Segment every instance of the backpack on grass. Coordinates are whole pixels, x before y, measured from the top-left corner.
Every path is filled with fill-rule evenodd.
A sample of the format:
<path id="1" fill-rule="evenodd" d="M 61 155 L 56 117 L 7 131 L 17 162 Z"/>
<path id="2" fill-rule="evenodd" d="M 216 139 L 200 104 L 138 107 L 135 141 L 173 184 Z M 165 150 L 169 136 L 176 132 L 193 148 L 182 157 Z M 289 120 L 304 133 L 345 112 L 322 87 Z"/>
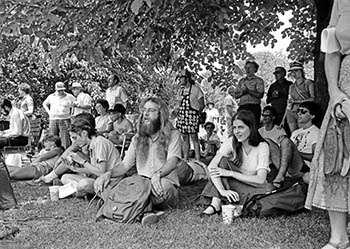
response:
<path id="1" fill-rule="evenodd" d="M 264 194 L 258 194 L 251 197 L 245 204 L 243 208 L 242 215 L 244 217 L 265 217 L 272 216 L 285 215 L 295 213 L 303 210 L 306 198 L 307 190 L 307 185 L 300 179 L 297 181 L 287 181 L 285 185 L 278 189 Z"/>
<path id="2" fill-rule="evenodd" d="M 151 181 L 147 178 L 136 174 L 132 176 L 125 178 L 120 181 L 109 186 L 101 194 L 101 198 L 104 202 L 98 211 L 96 217 L 98 219 L 103 217 L 117 222 L 124 223 L 133 223 L 140 220 L 143 214 L 152 210 L 152 205 L 150 201 L 151 187 Z"/>

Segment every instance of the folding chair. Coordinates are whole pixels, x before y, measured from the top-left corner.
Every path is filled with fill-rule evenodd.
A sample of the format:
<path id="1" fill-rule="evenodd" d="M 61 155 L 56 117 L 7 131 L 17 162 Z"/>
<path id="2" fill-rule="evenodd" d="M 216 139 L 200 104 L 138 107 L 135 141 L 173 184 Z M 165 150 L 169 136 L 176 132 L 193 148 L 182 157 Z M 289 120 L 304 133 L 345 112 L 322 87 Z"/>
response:
<path id="1" fill-rule="evenodd" d="M 132 133 L 127 133 L 123 134 L 123 140 L 122 145 L 118 145 L 117 147 L 120 152 L 121 159 L 123 159 L 125 155 L 125 151 L 128 149 L 132 139 L 132 137 L 136 134 Z"/>

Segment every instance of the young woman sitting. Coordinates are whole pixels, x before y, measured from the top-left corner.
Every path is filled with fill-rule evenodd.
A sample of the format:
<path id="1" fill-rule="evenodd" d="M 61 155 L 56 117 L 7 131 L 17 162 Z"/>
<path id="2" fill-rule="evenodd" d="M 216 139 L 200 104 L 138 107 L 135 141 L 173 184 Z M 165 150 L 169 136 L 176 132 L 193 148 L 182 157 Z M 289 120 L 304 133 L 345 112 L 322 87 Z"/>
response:
<path id="1" fill-rule="evenodd" d="M 269 146 L 259 134 L 257 125 L 254 114 L 250 111 L 246 110 L 240 110 L 233 118 L 233 136 L 228 138 L 221 147 L 211 162 L 208 167 L 210 175 L 210 180 L 205 187 L 202 193 L 203 197 L 211 198 L 211 203 L 203 212 L 201 216 L 216 214 L 220 213 L 221 209 L 221 198 L 226 198 L 228 202 L 243 204 L 248 200 L 249 196 L 270 191 L 275 188 L 271 183 L 267 183 L 267 176 L 270 171 L 269 164 Z"/>

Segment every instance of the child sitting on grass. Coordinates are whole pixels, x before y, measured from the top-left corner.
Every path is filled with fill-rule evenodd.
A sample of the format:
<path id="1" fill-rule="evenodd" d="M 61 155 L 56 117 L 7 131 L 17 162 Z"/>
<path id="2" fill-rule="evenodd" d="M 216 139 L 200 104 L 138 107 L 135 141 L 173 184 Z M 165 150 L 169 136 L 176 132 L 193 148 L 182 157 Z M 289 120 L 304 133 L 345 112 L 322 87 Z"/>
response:
<path id="1" fill-rule="evenodd" d="M 55 163 L 59 158 L 63 151 L 63 149 L 61 146 L 61 141 L 59 137 L 54 135 L 47 135 L 43 140 L 44 148 L 40 151 L 38 156 L 31 164 L 31 165 L 19 168 L 18 167 L 8 166 L 11 179 L 16 180 L 29 180 L 36 179 L 51 172 L 53 168 Z"/>

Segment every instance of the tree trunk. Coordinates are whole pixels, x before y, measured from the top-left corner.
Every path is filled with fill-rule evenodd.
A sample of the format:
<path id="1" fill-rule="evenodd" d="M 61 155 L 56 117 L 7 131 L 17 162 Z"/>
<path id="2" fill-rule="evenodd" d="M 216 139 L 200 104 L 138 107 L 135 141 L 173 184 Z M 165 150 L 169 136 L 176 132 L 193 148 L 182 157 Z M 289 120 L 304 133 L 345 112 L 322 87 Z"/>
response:
<path id="1" fill-rule="evenodd" d="M 329 21 L 333 2 L 333 0 L 314 0 L 317 12 L 317 16 L 316 31 L 317 33 L 316 37 L 314 63 L 314 70 L 315 92 L 315 102 L 321 106 L 322 114 L 323 116 L 328 105 L 329 98 L 327 81 L 324 68 L 324 60 L 325 56 L 320 50 L 320 41 L 321 33 L 324 28 L 328 26 Z"/>

